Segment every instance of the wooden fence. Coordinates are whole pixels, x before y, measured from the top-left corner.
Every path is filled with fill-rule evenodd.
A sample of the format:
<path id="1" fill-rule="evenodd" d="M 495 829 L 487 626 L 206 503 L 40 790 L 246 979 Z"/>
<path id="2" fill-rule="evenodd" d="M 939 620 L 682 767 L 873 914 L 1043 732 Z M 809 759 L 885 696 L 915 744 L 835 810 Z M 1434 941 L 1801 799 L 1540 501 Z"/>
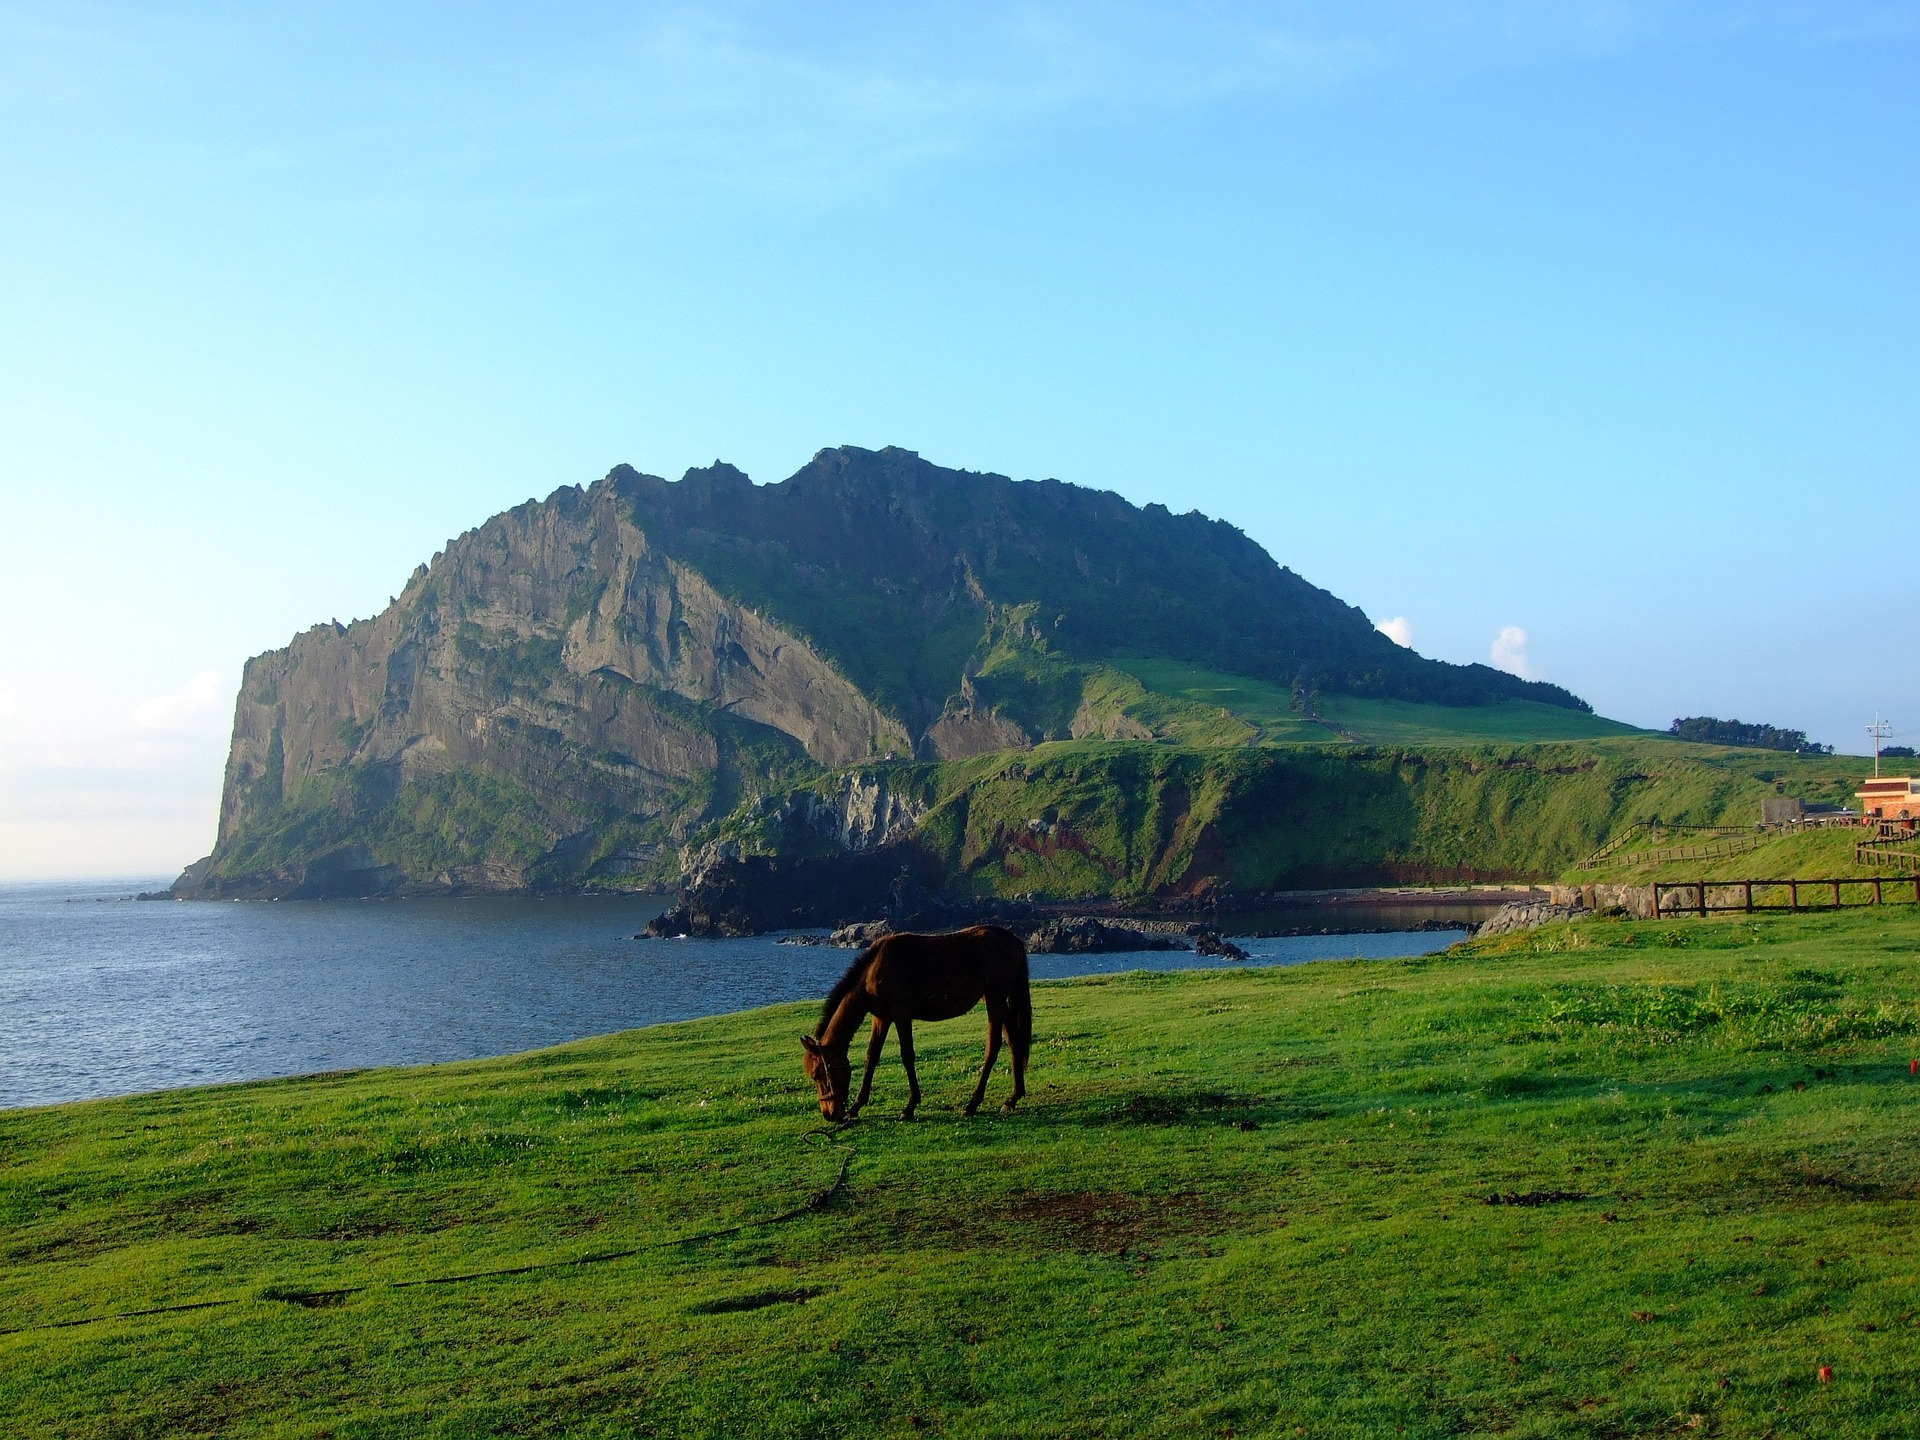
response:
<path id="1" fill-rule="evenodd" d="M 1920 854 L 1913 850 L 1896 848 L 1902 846 L 1911 846 L 1920 838 L 1913 829 L 1883 822 L 1878 827 L 1875 837 L 1856 844 L 1855 863 L 1906 871 L 1911 874 L 1920 875 Z"/>
<path id="2" fill-rule="evenodd" d="M 1703 834 L 1721 837 L 1701 844 L 1672 846 L 1635 853 L 1628 857 L 1633 863 L 1660 863 L 1670 860 L 1716 858 L 1721 856 L 1743 853 L 1756 847 L 1767 834 L 1750 826 L 1662 826 L 1636 822 L 1576 865 L 1576 869 L 1596 868 L 1637 835 L 1659 836 L 1664 833 Z"/>
<path id="3" fill-rule="evenodd" d="M 1840 880 L 1802 880 L 1798 879 L 1657 883 L 1652 886 L 1655 916 L 1766 911 L 1802 911 L 1860 907 L 1891 903 L 1920 903 L 1920 873 L 1909 876 Z"/>
<path id="4" fill-rule="evenodd" d="M 1724 838 L 1699 844 L 1671 846 L 1636 852 L 1622 858 L 1636 864 L 1658 864 L 1672 861 L 1720 858 L 1741 854 L 1756 849 L 1768 836 L 1762 832 L 1743 830 Z M 1596 862 L 1589 860 L 1576 868 L 1589 868 Z"/>

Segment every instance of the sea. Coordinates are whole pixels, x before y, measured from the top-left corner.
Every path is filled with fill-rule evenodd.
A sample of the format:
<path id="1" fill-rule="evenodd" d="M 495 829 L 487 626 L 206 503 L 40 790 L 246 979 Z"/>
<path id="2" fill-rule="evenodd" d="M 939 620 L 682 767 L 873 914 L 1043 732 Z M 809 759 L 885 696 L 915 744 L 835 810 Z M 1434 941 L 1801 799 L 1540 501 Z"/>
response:
<path id="1" fill-rule="evenodd" d="M 367 1067 L 441 1062 L 518 1052 L 603 1033 L 820 996 L 852 958 L 844 949 L 779 943 L 781 935 L 722 940 L 638 938 L 646 922 L 669 904 L 662 896 L 490 897 L 251 903 L 137 901 L 165 880 L 0 886 L 0 1109 L 182 1087 Z M 1258 965 L 1288 965 L 1334 958 L 1388 958 L 1427 953 L 1463 939 L 1465 928 L 1251 937 L 1301 917 L 1270 913 L 1223 924 Z M 1218 966 L 1221 961 L 1178 951 L 1032 957 L 1035 978 Z M 1387 923 L 1438 924 L 1482 918 L 1466 911 L 1399 909 Z M 1342 906 L 1342 925 L 1379 925 L 1383 914 Z"/>

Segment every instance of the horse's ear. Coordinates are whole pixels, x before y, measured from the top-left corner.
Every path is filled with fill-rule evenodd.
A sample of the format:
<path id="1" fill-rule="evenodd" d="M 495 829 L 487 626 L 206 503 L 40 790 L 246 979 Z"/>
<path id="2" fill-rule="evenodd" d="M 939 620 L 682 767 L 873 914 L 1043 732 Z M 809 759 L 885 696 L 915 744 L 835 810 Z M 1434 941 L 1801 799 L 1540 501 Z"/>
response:
<path id="1" fill-rule="evenodd" d="M 821 1048 L 818 1041 L 812 1036 L 803 1034 L 801 1038 L 803 1046 L 809 1053 L 819 1054 Z"/>

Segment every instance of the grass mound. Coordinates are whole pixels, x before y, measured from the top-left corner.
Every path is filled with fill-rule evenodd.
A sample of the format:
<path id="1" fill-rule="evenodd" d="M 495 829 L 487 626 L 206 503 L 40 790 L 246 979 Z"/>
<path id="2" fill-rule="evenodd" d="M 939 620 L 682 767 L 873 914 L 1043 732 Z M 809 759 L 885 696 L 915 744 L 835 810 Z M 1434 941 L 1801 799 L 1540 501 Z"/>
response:
<path id="1" fill-rule="evenodd" d="M 189 1091 L 0 1115 L 0 1429 L 39 1435 L 1375 1435 L 1906 1434 L 1920 1408 L 1919 1085 L 1907 1068 L 1920 1039 L 1920 912 L 1876 914 L 1555 926 L 1416 960 L 1105 977 L 1039 987 L 1030 1107 L 1013 1117 L 958 1117 L 979 1053 L 980 1019 L 921 1028 L 922 1120 L 881 1118 L 905 1091 L 890 1055 L 871 1120 L 823 1132 L 798 1071 L 799 1006 L 629 1033 L 503 1060 Z"/>

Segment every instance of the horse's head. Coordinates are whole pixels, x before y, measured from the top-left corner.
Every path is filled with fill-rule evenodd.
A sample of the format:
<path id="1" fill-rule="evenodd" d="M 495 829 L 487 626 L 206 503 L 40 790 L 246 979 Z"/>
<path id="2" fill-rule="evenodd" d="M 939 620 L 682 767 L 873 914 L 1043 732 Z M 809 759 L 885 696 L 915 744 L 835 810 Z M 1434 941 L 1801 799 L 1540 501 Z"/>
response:
<path id="1" fill-rule="evenodd" d="M 815 1084 L 818 1091 L 821 1112 L 831 1123 L 840 1123 L 845 1117 L 851 1074 L 851 1063 L 844 1048 L 837 1050 L 824 1046 L 812 1036 L 802 1036 L 802 1043 L 805 1051 L 803 1066 L 806 1074 Z"/>

